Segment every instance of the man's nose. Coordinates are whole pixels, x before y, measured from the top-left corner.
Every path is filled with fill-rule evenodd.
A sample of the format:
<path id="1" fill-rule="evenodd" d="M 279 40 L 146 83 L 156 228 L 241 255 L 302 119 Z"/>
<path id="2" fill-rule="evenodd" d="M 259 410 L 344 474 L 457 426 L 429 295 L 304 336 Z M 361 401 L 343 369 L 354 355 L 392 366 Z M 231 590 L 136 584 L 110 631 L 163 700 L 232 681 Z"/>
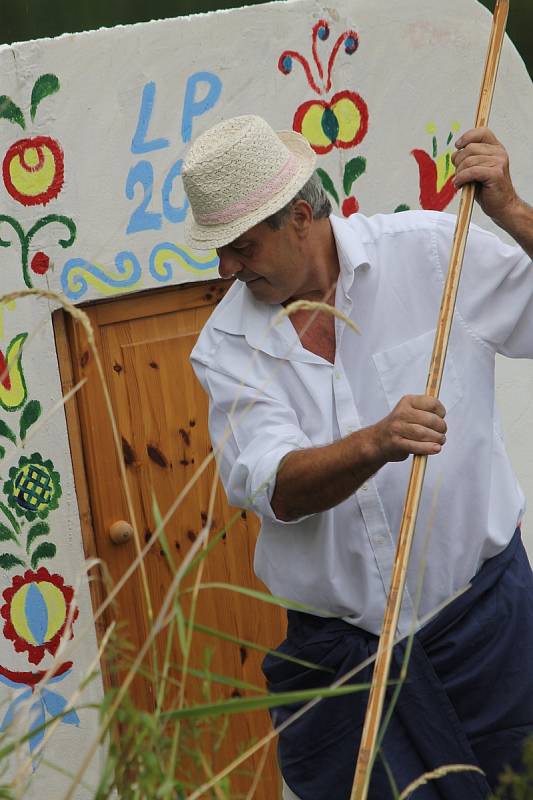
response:
<path id="1" fill-rule="evenodd" d="M 219 268 L 218 266 L 219 273 L 222 278 L 229 278 L 236 274 L 242 268 L 237 258 L 224 247 L 217 249 L 217 254 L 219 258 Z"/>

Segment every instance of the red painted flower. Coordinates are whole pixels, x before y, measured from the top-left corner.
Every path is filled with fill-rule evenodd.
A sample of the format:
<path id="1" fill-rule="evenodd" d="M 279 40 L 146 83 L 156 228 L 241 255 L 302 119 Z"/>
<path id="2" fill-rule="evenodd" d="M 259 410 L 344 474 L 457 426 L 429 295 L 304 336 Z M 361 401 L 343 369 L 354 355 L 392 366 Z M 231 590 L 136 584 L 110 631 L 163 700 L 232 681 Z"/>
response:
<path id="1" fill-rule="evenodd" d="M 459 131 L 461 125 L 457 122 L 453 122 L 449 133 L 447 137 L 445 147 L 439 152 L 437 136 L 437 127 L 433 121 L 426 126 L 426 132 L 432 136 L 432 155 L 422 149 L 415 149 L 411 151 L 418 165 L 420 180 L 420 204 L 423 209 L 443 211 L 452 201 L 457 191 L 453 184 L 455 169 L 452 160 L 452 143 L 454 135 Z"/>
<path id="2" fill-rule="evenodd" d="M 57 141 L 47 136 L 39 136 L 32 138 L 19 140 L 9 148 L 4 158 L 2 171 L 5 185 L 8 192 L 16 200 L 26 206 L 37 205 L 44 205 L 59 195 L 64 182 L 64 158 L 62 149 Z"/>
<path id="3" fill-rule="evenodd" d="M 453 174 L 449 176 L 443 184 L 440 184 L 437 164 L 426 151 L 415 149 L 412 154 L 417 162 L 419 168 L 420 182 L 420 204 L 422 209 L 442 211 L 448 206 L 453 199 L 457 190 L 453 184 Z"/>
<path id="4" fill-rule="evenodd" d="M 43 658 L 46 651 L 55 655 L 70 618 L 74 622 L 78 615 L 78 608 L 72 606 L 74 591 L 72 587 L 64 585 L 64 580 L 59 574 L 50 574 L 46 568 L 41 567 L 36 571 L 29 570 L 22 576 L 14 576 L 11 587 L 2 592 L 5 603 L 0 610 L 1 616 L 6 620 L 3 630 L 5 637 L 13 641 L 16 652 L 28 651 L 28 661 L 37 665 Z"/>

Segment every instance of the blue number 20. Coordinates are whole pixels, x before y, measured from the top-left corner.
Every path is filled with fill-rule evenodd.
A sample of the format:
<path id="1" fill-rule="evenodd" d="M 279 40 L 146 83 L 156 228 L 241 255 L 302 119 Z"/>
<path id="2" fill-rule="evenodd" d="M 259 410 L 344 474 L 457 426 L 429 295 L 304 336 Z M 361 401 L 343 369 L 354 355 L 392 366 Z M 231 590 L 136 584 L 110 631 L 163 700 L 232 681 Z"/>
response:
<path id="1" fill-rule="evenodd" d="M 127 229 L 127 234 L 148 230 L 160 230 L 162 226 L 162 213 L 147 211 L 153 195 L 153 189 L 154 177 L 152 164 L 146 160 L 142 160 L 132 167 L 128 174 L 126 185 L 126 197 L 133 201 L 135 192 L 135 186 L 140 183 L 144 191 L 141 201 L 131 216 Z M 162 187 L 162 196 L 163 214 L 169 222 L 176 223 L 181 222 L 185 219 L 189 205 L 187 199 L 181 207 L 176 207 L 171 204 L 170 197 L 176 177 L 181 176 L 182 160 L 180 158 L 172 165 L 167 174 Z"/>

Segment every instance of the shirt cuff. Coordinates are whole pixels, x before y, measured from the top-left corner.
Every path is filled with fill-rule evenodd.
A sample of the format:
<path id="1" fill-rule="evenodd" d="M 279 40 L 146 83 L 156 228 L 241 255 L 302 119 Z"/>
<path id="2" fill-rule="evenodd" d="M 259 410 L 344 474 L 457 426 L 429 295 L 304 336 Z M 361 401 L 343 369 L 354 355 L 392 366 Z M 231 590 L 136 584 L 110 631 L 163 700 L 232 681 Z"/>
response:
<path id="1" fill-rule="evenodd" d="M 288 521 L 279 519 L 271 507 L 271 500 L 275 488 L 279 466 L 283 458 L 292 451 L 312 446 L 307 437 L 303 434 L 299 437 L 294 437 L 293 441 L 285 440 L 262 456 L 249 476 L 247 488 L 247 501 L 260 515 L 280 524 L 288 525 L 297 523 L 313 515 L 311 514 L 302 516 Z"/>

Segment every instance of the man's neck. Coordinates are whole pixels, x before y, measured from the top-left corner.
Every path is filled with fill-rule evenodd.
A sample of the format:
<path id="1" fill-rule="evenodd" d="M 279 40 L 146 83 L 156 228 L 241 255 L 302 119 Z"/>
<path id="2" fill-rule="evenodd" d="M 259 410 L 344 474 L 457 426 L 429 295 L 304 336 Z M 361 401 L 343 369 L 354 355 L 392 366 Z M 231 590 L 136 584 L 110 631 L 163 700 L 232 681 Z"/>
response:
<path id="1" fill-rule="evenodd" d="M 304 286 L 289 299 L 287 303 L 297 300 L 302 300 L 326 302 L 334 306 L 335 301 L 335 290 L 340 270 L 339 260 L 333 231 L 329 219 L 315 220 L 309 243 L 309 252 L 312 266 L 309 279 Z"/>

